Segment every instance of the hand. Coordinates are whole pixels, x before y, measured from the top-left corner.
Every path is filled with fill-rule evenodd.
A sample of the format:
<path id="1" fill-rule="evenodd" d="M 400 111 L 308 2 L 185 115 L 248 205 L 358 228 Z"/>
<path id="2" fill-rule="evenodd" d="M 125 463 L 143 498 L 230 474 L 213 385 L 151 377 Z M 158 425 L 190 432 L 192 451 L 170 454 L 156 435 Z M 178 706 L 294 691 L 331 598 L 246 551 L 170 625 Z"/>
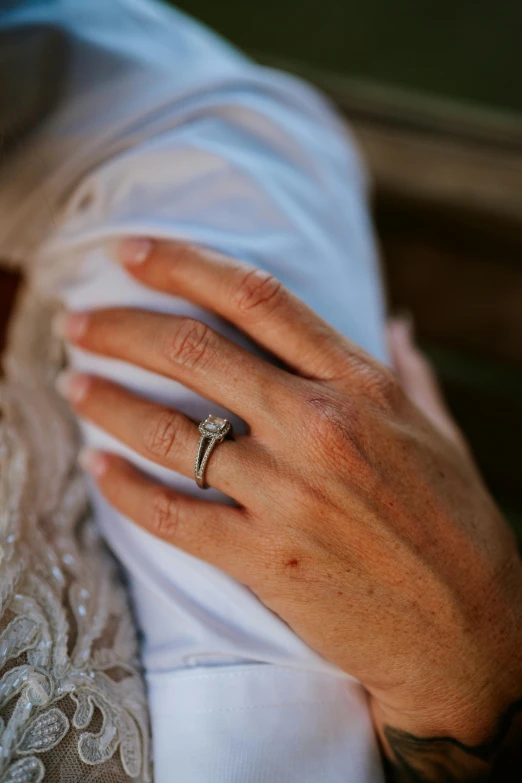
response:
<path id="1" fill-rule="evenodd" d="M 515 541 L 483 484 L 457 429 L 432 394 L 424 415 L 404 391 L 395 374 L 331 328 L 267 274 L 217 254 L 176 243 L 157 243 L 126 268 L 141 283 L 188 299 L 225 317 L 283 363 L 283 368 L 260 360 L 195 320 L 118 308 L 70 315 L 61 324 L 62 333 L 83 349 L 131 362 L 174 379 L 241 416 L 250 426 L 249 434 L 218 445 L 208 465 L 207 482 L 236 499 L 238 507 L 228 507 L 185 496 L 156 484 L 115 455 L 91 453 L 87 462 L 104 495 L 121 512 L 157 536 L 221 568 L 245 584 L 315 649 L 362 682 L 369 694 L 375 724 L 386 752 L 397 764 L 408 764 L 412 738 L 448 737 L 458 750 L 494 741 L 498 721 L 522 695 L 522 571 Z M 114 384 L 95 377 L 71 376 L 62 384 L 75 410 L 153 461 L 190 476 L 198 440 L 197 425 L 178 412 L 143 400 Z M 410 373 L 410 394 L 419 401 L 421 375 Z M 491 760 L 475 757 L 478 772 Z M 402 351 L 402 363 L 413 360 Z"/>

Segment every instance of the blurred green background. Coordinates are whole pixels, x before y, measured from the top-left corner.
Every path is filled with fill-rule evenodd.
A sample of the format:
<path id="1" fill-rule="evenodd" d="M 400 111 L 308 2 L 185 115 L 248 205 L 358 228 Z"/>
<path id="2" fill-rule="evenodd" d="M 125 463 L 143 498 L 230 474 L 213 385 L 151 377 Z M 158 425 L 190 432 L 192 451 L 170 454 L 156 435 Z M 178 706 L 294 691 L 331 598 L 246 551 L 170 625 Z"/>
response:
<path id="1" fill-rule="evenodd" d="M 381 0 L 282 0 L 259 2 L 240 0 L 182 0 L 175 5 L 204 21 L 243 48 L 294 60 L 336 73 L 372 80 L 382 85 L 400 86 L 455 100 L 479 104 L 503 111 L 522 112 L 522 92 L 520 81 L 522 70 L 522 3 L 514 0 L 458 0 L 396 0 L 392 3 Z"/>

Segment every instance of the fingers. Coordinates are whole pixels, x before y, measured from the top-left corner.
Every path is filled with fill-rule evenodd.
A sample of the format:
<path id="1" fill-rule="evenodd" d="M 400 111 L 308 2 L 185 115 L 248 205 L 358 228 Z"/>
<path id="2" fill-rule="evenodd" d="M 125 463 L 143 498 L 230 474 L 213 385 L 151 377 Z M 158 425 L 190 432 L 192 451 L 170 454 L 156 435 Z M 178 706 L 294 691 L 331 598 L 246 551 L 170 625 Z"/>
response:
<path id="1" fill-rule="evenodd" d="M 156 537 L 192 555 L 223 569 L 239 580 L 247 583 L 249 569 L 258 546 L 246 514 L 240 509 L 189 497 L 154 482 L 121 458 L 104 452 L 86 450 L 81 457 L 82 466 L 90 473 L 108 502 L 125 516 Z"/>
<path id="2" fill-rule="evenodd" d="M 194 463 L 200 436 L 197 425 L 175 409 L 153 403 L 133 394 L 115 383 L 93 376 L 67 372 L 58 377 L 57 387 L 78 415 L 90 421 L 149 460 L 189 477 L 194 478 Z M 207 483 L 242 502 L 248 490 L 250 495 L 256 483 L 252 474 L 256 463 L 255 449 L 249 445 L 249 438 L 239 436 L 235 441 L 225 440 L 214 449 L 207 466 L 205 475 Z"/>
<path id="3" fill-rule="evenodd" d="M 58 330 L 73 343 L 85 350 L 126 361 L 180 382 L 205 397 L 233 411 L 251 424 L 265 422 L 272 423 L 278 404 L 285 406 L 286 388 L 294 382 L 289 374 L 265 362 L 223 337 L 201 322 L 188 318 L 161 314 L 148 311 L 119 308 L 79 313 L 63 317 L 58 323 Z M 277 387 L 279 395 L 272 394 Z"/>
<path id="4" fill-rule="evenodd" d="M 388 338 L 392 362 L 407 395 L 443 434 L 459 446 L 464 448 L 464 438 L 446 406 L 441 390 L 431 366 L 425 357 L 416 347 L 413 340 L 413 329 L 411 321 L 406 317 L 391 319 L 388 328 Z"/>
<path id="5" fill-rule="evenodd" d="M 308 377 L 323 380 L 329 380 L 341 377 L 347 366 L 347 356 L 354 354 L 370 360 L 363 351 L 338 333 L 272 276 L 254 267 L 210 250 L 178 242 L 156 242 L 133 239 L 122 243 L 120 253 L 128 271 L 146 285 L 187 299 L 220 315 L 231 322 L 295 371 Z"/>

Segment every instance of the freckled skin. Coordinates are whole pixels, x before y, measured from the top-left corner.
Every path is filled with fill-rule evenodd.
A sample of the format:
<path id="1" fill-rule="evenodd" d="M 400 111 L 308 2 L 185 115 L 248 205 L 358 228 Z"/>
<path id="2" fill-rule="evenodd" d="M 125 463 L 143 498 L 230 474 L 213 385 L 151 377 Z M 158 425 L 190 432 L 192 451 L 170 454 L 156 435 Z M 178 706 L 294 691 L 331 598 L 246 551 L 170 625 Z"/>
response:
<path id="1" fill-rule="evenodd" d="M 481 479 L 462 436 L 446 410 L 428 365 L 402 333 L 391 346 L 397 375 L 330 328 L 271 277 L 244 264 L 213 253 L 177 244 L 157 243 L 148 259 L 130 271 L 143 283 L 190 300 L 232 322 L 279 360 L 280 367 L 259 360 L 195 321 L 129 310 L 93 312 L 77 344 L 82 348 L 123 359 L 186 384 L 206 397 L 219 388 L 222 402 L 247 421 L 250 433 L 217 445 L 208 465 L 208 482 L 237 499 L 238 507 L 219 506 L 159 488 L 120 459 L 108 456 L 96 479 L 107 500 L 152 533 L 223 569 L 248 586 L 313 648 L 363 683 L 367 690 L 372 716 L 392 778 L 402 783 L 440 783 L 488 780 L 510 739 L 522 737 L 522 570 L 516 542 Z M 190 477 L 197 440 L 197 425 L 176 412 L 146 403 L 107 381 L 91 380 L 88 393 L 74 403 L 78 412 L 147 456 Z"/>

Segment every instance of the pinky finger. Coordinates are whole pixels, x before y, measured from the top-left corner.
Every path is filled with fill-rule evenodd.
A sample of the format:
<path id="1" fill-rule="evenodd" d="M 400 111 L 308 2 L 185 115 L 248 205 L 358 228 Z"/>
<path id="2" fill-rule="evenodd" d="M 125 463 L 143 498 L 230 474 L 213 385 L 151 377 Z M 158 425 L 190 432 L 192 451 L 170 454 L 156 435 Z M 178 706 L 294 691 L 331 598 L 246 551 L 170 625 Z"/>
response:
<path id="1" fill-rule="evenodd" d="M 391 320 L 388 326 L 388 334 L 391 357 L 398 376 L 406 393 L 412 401 L 431 421 L 437 428 L 444 435 L 463 451 L 467 451 L 465 440 L 447 406 L 435 374 L 429 362 L 414 343 L 412 326 L 410 320 L 405 318 L 396 318 Z"/>
<path id="2" fill-rule="evenodd" d="M 80 465 L 91 475 L 101 492 L 110 504 L 122 514 L 153 535 L 190 554 L 224 570 L 232 576 L 246 583 L 247 563 L 258 547 L 258 542 L 252 541 L 253 535 L 246 513 L 241 509 L 193 498 L 166 487 L 152 480 L 121 457 L 94 449 L 84 449 L 80 456 Z"/>

